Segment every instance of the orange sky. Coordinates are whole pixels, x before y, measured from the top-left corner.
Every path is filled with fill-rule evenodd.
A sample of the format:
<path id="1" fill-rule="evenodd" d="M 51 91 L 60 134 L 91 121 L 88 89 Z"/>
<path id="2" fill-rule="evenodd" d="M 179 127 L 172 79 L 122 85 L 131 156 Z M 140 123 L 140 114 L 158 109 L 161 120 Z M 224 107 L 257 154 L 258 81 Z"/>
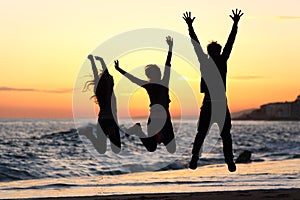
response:
<path id="1" fill-rule="evenodd" d="M 233 8 L 241 8 L 245 13 L 240 22 L 238 34 L 228 65 L 228 73 L 227 94 L 231 111 L 258 107 L 262 104 L 276 101 L 293 101 L 300 92 L 299 76 L 300 58 L 298 54 L 300 46 L 300 17 L 299 12 L 300 2 L 296 0 L 276 1 L 272 0 L 258 1 L 214 0 L 210 1 L 198 0 L 180 2 L 155 0 L 150 2 L 144 2 L 133 0 L 128 3 L 114 0 L 105 2 L 101 1 L 37 1 L 33 0 L 23 1 L 14 0 L 2 2 L 0 10 L 1 35 L 0 58 L 0 117 L 65 118 L 72 117 L 72 93 L 79 71 L 86 61 L 87 55 L 95 50 L 99 45 L 115 35 L 135 29 L 144 28 L 160 28 L 173 30 L 188 37 L 187 27 L 182 19 L 182 12 L 189 10 L 196 16 L 194 26 L 201 42 L 205 45 L 212 40 L 217 40 L 221 45 L 225 43 L 232 24 L 231 20 L 228 16 Z M 136 116 L 147 115 L 148 109 L 147 95 L 142 93 L 133 95 L 127 108 L 123 103 L 121 94 L 117 94 L 119 115 L 126 116 L 128 112 Z M 186 114 L 197 115 L 202 96 L 198 94 L 192 99 L 193 103 L 177 99 L 175 92 L 172 97 L 171 112 L 175 115 L 184 110 Z M 159 52 L 152 57 L 145 56 L 140 62 L 135 64 L 134 56 L 129 55 L 119 58 L 124 63 L 136 67 L 143 63 L 154 63 L 160 61 L 164 63 L 165 56 L 164 52 Z M 171 62 L 177 73 L 183 73 L 184 69 L 180 69 L 184 62 L 178 57 Z M 190 82 L 191 88 L 198 89 L 200 77 L 194 76 Z M 118 81 L 118 74 L 111 70 L 113 75 Z M 171 75 L 175 84 L 175 73 Z M 174 47 L 178 45 L 174 37 Z"/>

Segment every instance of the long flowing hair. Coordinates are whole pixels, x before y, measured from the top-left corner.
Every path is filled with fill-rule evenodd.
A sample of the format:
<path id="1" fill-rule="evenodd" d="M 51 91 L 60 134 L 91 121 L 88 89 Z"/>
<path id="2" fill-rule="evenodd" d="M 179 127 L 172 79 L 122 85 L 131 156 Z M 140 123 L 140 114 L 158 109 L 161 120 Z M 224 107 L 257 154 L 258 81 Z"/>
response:
<path id="1" fill-rule="evenodd" d="M 98 100 L 95 93 L 96 92 L 96 88 L 95 87 L 97 87 L 101 85 L 103 85 L 103 83 L 102 84 L 99 82 L 103 82 L 103 80 L 105 80 L 101 78 L 103 73 L 102 70 L 99 70 L 98 74 L 99 80 L 98 85 L 96 86 L 95 79 L 89 80 L 85 82 L 82 92 L 86 92 L 91 91 L 91 87 L 93 86 L 93 88 L 92 88 L 94 93 L 95 94 L 91 96 L 90 99 L 93 99 L 96 104 L 99 104 Z M 90 77 L 92 77 L 92 75 L 87 75 Z"/>

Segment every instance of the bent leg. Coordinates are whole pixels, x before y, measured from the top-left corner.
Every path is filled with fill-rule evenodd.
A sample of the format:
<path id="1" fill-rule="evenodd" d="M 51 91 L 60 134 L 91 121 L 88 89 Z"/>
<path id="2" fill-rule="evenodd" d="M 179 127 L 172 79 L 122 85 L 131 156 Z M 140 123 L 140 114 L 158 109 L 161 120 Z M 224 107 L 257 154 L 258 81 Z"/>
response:
<path id="1" fill-rule="evenodd" d="M 121 141 L 120 137 L 119 128 L 117 125 L 115 125 L 108 128 L 108 133 L 111 144 L 111 148 L 114 153 L 118 154 L 121 150 Z"/>
<path id="2" fill-rule="evenodd" d="M 98 120 L 97 128 L 96 131 L 97 131 L 96 133 L 97 137 L 93 138 L 93 140 L 91 140 L 98 153 L 103 154 L 106 152 L 107 146 L 107 137 L 105 133 L 105 131 L 106 127 L 101 127 L 100 120 Z"/>
<path id="3" fill-rule="evenodd" d="M 155 135 L 151 137 L 141 138 L 140 139 L 145 147 L 149 152 L 154 152 L 157 148 L 157 142 L 156 135 Z"/>
<path id="4" fill-rule="evenodd" d="M 102 128 L 103 133 L 104 131 L 105 136 L 109 138 L 111 146 L 112 151 L 117 154 L 120 152 L 121 148 L 121 141 L 120 137 L 119 128 L 117 124 L 114 119 L 110 119 L 110 118 L 108 119 L 99 119 L 100 128 Z M 100 137 L 99 142 L 104 143 L 102 142 L 101 141 L 101 136 L 102 138 L 104 137 L 100 135 Z M 105 149 L 106 147 L 106 141 L 105 143 Z"/>
<path id="5" fill-rule="evenodd" d="M 149 152 L 154 152 L 157 148 L 157 138 L 155 130 L 156 132 L 157 127 L 153 126 L 152 125 L 154 124 L 150 122 L 157 119 L 151 117 L 148 118 L 147 127 L 148 137 L 142 138 L 140 138 L 140 139 L 145 147 Z"/>
<path id="6" fill-rule="evenodd" d="M 170 114 L 168 111 L 167 116 L 167 118 L 164 126 L 160 133 L 161 133 L 164 145 L 166 146 L 168 152 L 171 153 L 175 153 L 176 149 L 176 144 L 175 137 L 171 120 Z"/>
<path id="7" fill-rule="evenodd" d="M 128 129 L 126 133 L 129 135 L 134 135 L 138 136 L 145 147 L 149 152 L 154 152 L 156 150 L 157 146 L 157 142 L 156 135 L 151 136 L 153 137 L 148 137 L 143 131 L 140 123 L 136 123 L 136 124 Z"/>

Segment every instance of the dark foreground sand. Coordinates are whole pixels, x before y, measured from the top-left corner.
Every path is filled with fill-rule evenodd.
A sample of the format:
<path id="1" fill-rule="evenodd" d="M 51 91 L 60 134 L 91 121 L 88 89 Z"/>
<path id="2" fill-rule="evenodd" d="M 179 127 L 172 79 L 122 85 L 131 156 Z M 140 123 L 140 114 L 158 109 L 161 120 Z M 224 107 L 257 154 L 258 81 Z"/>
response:
<path id="1" fill-rule="evenodd" d="M 143 200 L 153 200 L 151 199 L 158 200 L 171 200 L 175 199 L 175 200 L 179 199 L 192 200 L 199 200 L 197 199 L 206 200 L 212 200 L 219 199 L 224 200 L 228 199 L 233 200 L 257 200 L 262 199 L 295 200 L 300 200 L 300 189 L 278 189 L 276 190 L 258 190 L 236 191 L 225 191 L 215 192 L 183 193 L 167 194 L 169 193 L 163 194 L 145 194 L 123 195 L 100 196 L 82 197 L 69 197 L 47 198 L 39 198 L 37 199 L 46 200 L 98 200 L 102 199 L 107 200 Z"/>

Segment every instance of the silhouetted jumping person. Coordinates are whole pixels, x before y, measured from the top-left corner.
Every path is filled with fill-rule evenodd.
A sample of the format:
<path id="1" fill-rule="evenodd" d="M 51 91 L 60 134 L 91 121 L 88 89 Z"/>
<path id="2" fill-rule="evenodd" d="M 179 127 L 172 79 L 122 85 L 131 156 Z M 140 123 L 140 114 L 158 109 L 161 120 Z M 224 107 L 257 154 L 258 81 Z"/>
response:
<path id="1" fill-rule="evenodd" d="M 165 65 L 164 74 L 162 78 L 160 69 L 157 65 L 153 64 L 147 65 L 145 68 L 145 73 L 149 80 L 147 81 L 139 79 L 120 68 L 118 60 L 115 61 L 115 68 L 122 74 L 132 82 L 142 87 L 147 91 L 150 101 L 150 115 L 148 119 L 147 128 L 148 136 L 143 132 L 139 123 L 128 129 L 127 133 L 131 135 L 132 134 L 139 136 L 143 144 L 148 151 L 152 152 L 156 150 L 158 144 L 163 143 L 167 149 L 169 153 L 174 153 L 176 149 L 176 145 L 175 140 L 171 118 L 169 111 L 169 105 L 170 101 L 169 94 L 169 85 L 170 75 L 171 61 L 173 44 L 173 40 L 169 35 L 166 39 L 169 49 Z"/>
<path id="2" fill-rule="evenodd" d="M 119 153 L 121 149 L 121 145 L 119 129 L 117 118 L 116 99 L 113 89 L 114 85 L 114 81 L 112 76 L 110 75 L 103 58 L 96 56 L 95 57 L 96 60 L 100 61 L 102 68 L 102 73 L 98 75 L 98 71 L 95 63 L 93 55 L 89 55 L 88 58 L 90 60 L 94 76 L 94 80 L 90 81 L 86 84 L 85 88 L 90 85 L 94 85 L 94 91 L 96 99 L 100 109 L 98 116 L 97 137 L 96 137 L 90 132 L 86 132 L 84 135 L 91 141 L 98 152 L 102 154 L 106 152 L 107 144 L 107 137 L 110 139 L 112 151 L 115 153 Z"/>
<path id="3" fill-rule="evenodd" d="M 222 54 L 221 52 L 222 46 L 216 42 L 212 42 L 208 44 L 207 49 L 208 55 L 203 52 L 202 48 L 195 32 L 194 31 L 192 24 L 195 18 L 195 17 L 191 18 L 191 12 L 187 12 L 183 14 L 183 17 L 188 26 L 189 30 L 189 34 L 191 38 L 196 54 L 201 65 L 201 72 L 205 70 L 208 67 L 213 67 L 208 63 L 215 63 L 212 65 L 216 66 L 220 74 L 225 88 L 224 95 L 225 102 L 226 108 L 226 115 L 223 128 L 221 131 L 221 136 L 223 144 L 223 151 L 226 163 L 227 163 L 229 172 L 233 172 L 237 170 L 233 159 L 232 140 L 230 131 L 231 127 L 231 116 L 228 107 L 226 97 L 226 83 L 227 65 L 227 61 L 230 55 L 237 32 L 238 24 L 240 18 L 243 14 L 241 10 L 235 9 L 237 10 L 232 10 L 233 15 L 234 16 L 230 15 L 233 21 L 232 29 L 227 42 L 224 48 Z M 210 121 L 212 114 L 212 101 L 219 101 L 219 99 L 211 99 L 211 98 L 205 79 L 210 77 L 203 77 L 202 73 L 201 84 L 201 93 L 204 93 L 204 97 L 199 118 L 197 132 L 194 142 L 192 152 L 192 158 L 189 164 L 189 169 L 196 169 L 199 158 L 199 153 L 202 146 L 205 138 L 211 126 L 214 122 Z M 221 123 L 217 121 L 216 123 Z"/>

